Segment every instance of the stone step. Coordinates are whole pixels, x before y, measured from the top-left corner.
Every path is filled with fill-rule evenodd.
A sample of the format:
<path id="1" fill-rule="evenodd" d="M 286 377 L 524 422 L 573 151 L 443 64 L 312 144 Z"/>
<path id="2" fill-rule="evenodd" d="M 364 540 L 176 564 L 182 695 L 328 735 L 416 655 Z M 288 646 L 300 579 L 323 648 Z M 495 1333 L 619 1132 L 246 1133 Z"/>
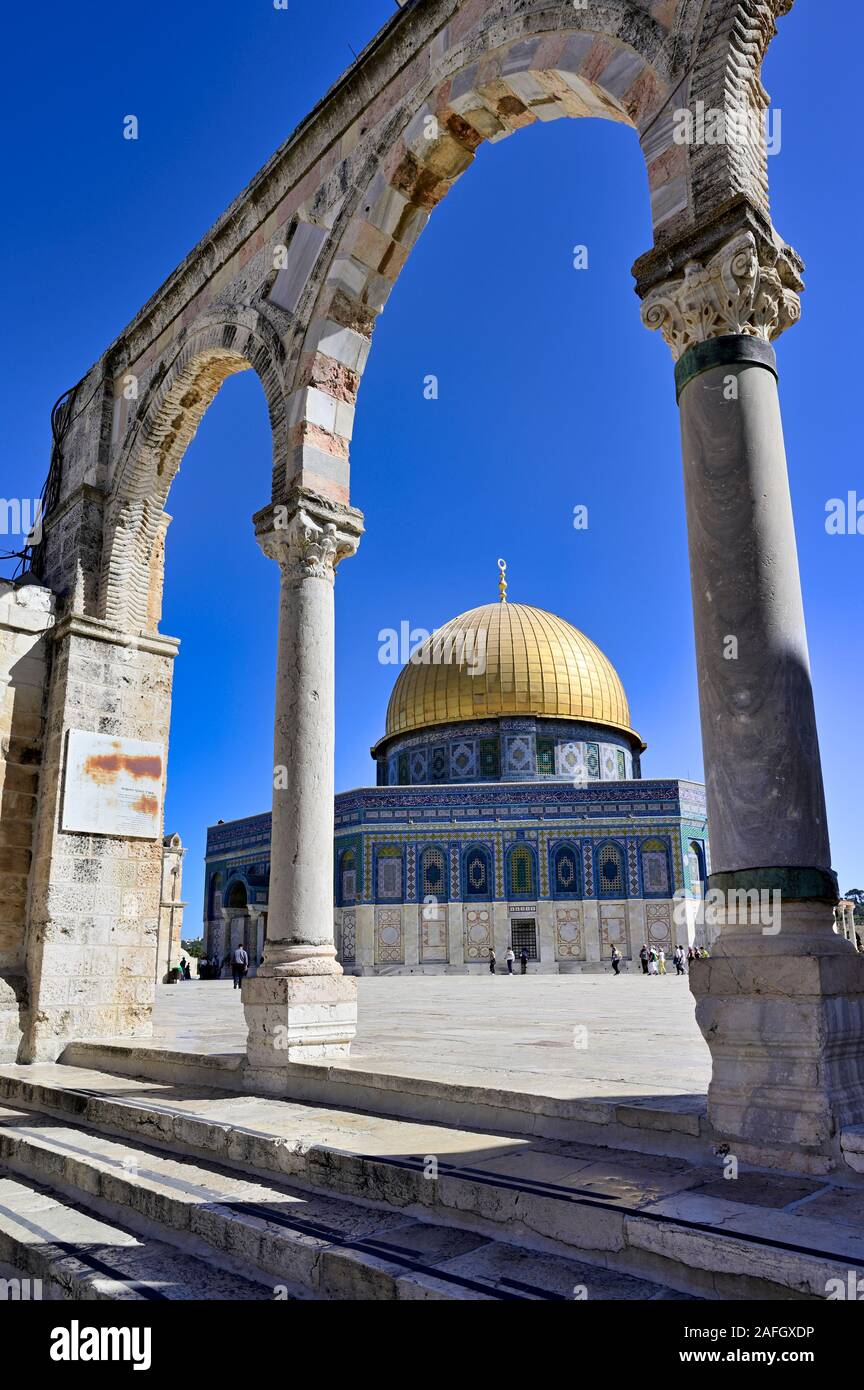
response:
<path id="1" fill-rule="evenodd" d="M 246 1179 L 215 1165 L 168 1155 L 144 1144 L 117 1140 L 29 1111 L 0 1107 L 0 1166 L 16 1176 L 10 1186 L 20 1188 L 20 1179 L 39 1185 L 20 1189 L 51 1206 L 50 1240 L 59 1228 L 66 1246 L 94 1245 L 104 1252 L 118 1217 L 154 1250 L 153 1234 L 181 1246 L 186 1265 L 205 1268 L 214 1257 L 230 1278 L 241 1274 L 256 1293 L 245 1297 L 302 1297 L 332 1300 L 406 1299 L 563 1301 L 576 1298 L 649 1300 L 682 1297 L 649 1281 L 547 1253 L 524 1250 L 457 1227 L 418 1221 L 399 1211 L 388 1212 L 274 1183 Z M 119 1273 L 129 1261 L 126 1244 L 112 1264 L 103 1253 L 97 1259 Z M 59 1199 L 40 1195 L 49 1188 L 75 1207 L 64 1207 Z M 12 1255 L 20 1254 L 21 1239 L 11 1242 Z M 137 1238 L 124 1229 L 123 1238 L 130 1246 Z M 232 1297 L 229 1291 L 201 1296 Z"/>
<path id="2" fill-rule="evenodd" d="M 426 1123 L 586 1143 L 663 1156 L 676 1155 L 700 1162 L 712 1144 L 704 1096 L 669 1096 L 654 1099 L 563 1096 L 457 1080 L 453 1075 L 443 1080 L 345 1064 L 295 1062 L 280 1075 L 280 1088 L 273 1098 L 327 1107 L 358 1109 Z M 69 1043 L 61 1056 L 64 1065 L 155 1082 L 222 1089 L 237 1093 L 246 1085 L 244 1052 L 191 1052 L 140 1043 L 83 1042 Z M 247 1086 L 253 1094 L 261 1090 Z"/>
<path id="3" fill-rule="evenodd" d="M 175 1301 L 209 1299 L 250 1301 L 273 1298 L 272 1288 L 179 1252 L 172 1244 L 134 1233 L 128 1226 L 96 1215 L 83 1204 L 60 1197 L 41 1184 L 0 1174 L 0 1268 L 29 1283 L 19 1297 L 82 1300 Z"/>
<path id="4" fill-rule="evenodd" d="M 290 1182 L 291 1186 L 487 1235 L 493 1239 L 618 1270 L 686 1294 L 729 1299 L 824 1298 L 830 1280 L 864 1272 L 864 1196 L 831 1180 L 742 1169 L 735 1181 L 725 1182 L 720 1165 L 699 1167 L 684 1160 L 436 1125 L 192 1087 L 163 1085 L 63 1066 L 0 1067 L 0 1099 L 60 1116 L 99 1130 L 224 1165 L 243 1174 Z"/>

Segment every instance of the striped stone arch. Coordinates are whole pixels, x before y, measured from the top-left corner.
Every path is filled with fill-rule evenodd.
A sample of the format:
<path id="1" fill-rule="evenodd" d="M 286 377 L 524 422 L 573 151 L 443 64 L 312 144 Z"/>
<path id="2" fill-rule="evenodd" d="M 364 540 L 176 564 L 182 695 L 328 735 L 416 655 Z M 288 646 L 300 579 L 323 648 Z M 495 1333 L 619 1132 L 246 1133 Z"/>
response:
<path id="1" fill-rule="evenodd" d="M 184 454 L 209 406 L 226 378 L 250 368 L 258 374 L 266 397 L 273 438 L 273 477 L 285 477 L 287 442 L 283 368 L 284 348 L 277 331 L 266 316 L 248 307 L 204 315 L 178 336 L 156 364 L 136 408 L 130 409 L 113 470 L 113 485 L 105 507 L 103 555 L 98 616 L 129 633 L 155 632 L 160 616 L 167 496 Z"/>
<path id="2" fill-rule="evenodd" d="M 632 126 L 638 135 L 645 160 L 656 249 L 679 238 L 710 208 L 743 192 L 767 207 L 764 152 L 738 151 L 732 160 L 712 146 L 695 151 L 675 139 L 675 113 L 693 99 L 732 103 L 741 96 L 762 112 L 765 97 L 757 76 L 776 12 L 792 0 L 698 0 L 602 3 L 592 0 L 576 10 L 572 3 L 508 5 L 481 0 L 462 6 L 432 45 L 427 76 L 390 111 L 374 158 L 366 162 L 353 194 L 349 192 L 328 234 L 321 228 L 317 264 L 305 293 L 305 329 L 300 325 L 289 402 L 290 477 L 297 483 L 347 503 L 349 492 L 349 450 L 356 398 L 375 322 L 433 209 L 468 168 L 483 141 L 497 142 L 534 122 L 584 116 L 601 117 Z"/>
<path id="3" fill-rule="evenodd" d="M 349 449 L 354 408 L 375 322 L 433 209 L 466 171 L 484 140 L 495 143 L 535 122 L 590 115 L 654 132 L 645 151 L 657 229 L 687 208 L 679 174 L 681 150 L 656 132 L 656 122 L 672 92 L 663 27 L 628 4 L 589 4 L 585 32 L 572 29 L 572 8 L 557 7 L 555 26 L 549 13 L 504 19 L 470 35 L 471 42 L 456 42 L 436 61 L 421 93 L 413 92 L 388 125 L 367 181 L 344 206 L 320 257 L 317 294 L 311 304 L 290 395 L 290 466 L 296 481 L 346 502 L 349 497 Z M 527 21 L 546 21 L 550 32 L 524 33 Z"/>

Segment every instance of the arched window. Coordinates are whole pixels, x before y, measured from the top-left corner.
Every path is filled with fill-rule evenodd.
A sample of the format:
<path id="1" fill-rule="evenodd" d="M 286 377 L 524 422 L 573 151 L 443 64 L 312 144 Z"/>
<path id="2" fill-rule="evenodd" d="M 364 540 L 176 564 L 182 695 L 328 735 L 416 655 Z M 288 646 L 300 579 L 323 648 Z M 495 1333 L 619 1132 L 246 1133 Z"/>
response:
<path id="1" fill-rule="evenodd" d="M 508 877 L 509 891 L 510 897 L 528 897 L 535 896 L 534 856 L 530 848 L 523 844 L 518 844 L 512 849 L 509 859 L 509 872 Z"/>
<path id="2" fill-rule="evenodd" d="M 688 864 L 691 890 L 695 892 L 704 891 L 704 886 L 706 875 L 705 851 L 703 842 L 694 840 L 689 843 L 688 856 Z"/>
<path id="3" fill-rule="evenodd" d="M 421 895 L 424 900 L 431 897 L 439 901 L 447 900 L 447 865 L 444 853 L 439 848 L 427 848 L 422 852 L 420 875 Z"/>
<path id="4" fill-rule="evenodd" d="M 642 842 L 641 849 L 642 883 L 645 896 L 671 896 L 668 848 L 667 843 L 661 839 L 649 839 Z"/>
<path id="5" fill-rule="evenodd" d="M 228 885 L 225 903 L 226 908 L 241 911 L 246 909 L 248 902 L 248 893 L 246 883 L 240 878 L 234 880 Z"/>
<path id="6" fill-rule="evenodd" d="M 344 851 L 341 856 L 340 861 L 339 884 L 342 904 L 353 904 L 356 900 L 357 877 L 356 866 L 356 851 L 352 848 Z"/>
<path id="7" fill-rule="evenodd" d="M 464 867 L 464 897 L 472 899 L 488 900 L 491 896 L 491 855 L 486 848 L 479 846 L 472 846 L 466 853 Z"/>
<path id="8" fill-rule="evenodd" d="M 553 892 L 556 897 L 578 897 L 580 893 L 579 862 L 575 848 L 568 844 L 562 844 L 555 849 L 553 859 Z"/>
<path id="9" fill-rule="evenodd" d="M 223 887 L 223 877 L 221 872 L 217 871 L 211 876 L 209 888 L 209 900 L 208 921 L 221 921 L 221 914 Z"/>
<path id="10" fill-rule="evenodd" d="M 596 878 L 599 897 L 620 897 L 626 894 L 625 864 L 623 851 L 620 846 L 612 842 L 607 842 L 598 847 L 596 858 Z"/>

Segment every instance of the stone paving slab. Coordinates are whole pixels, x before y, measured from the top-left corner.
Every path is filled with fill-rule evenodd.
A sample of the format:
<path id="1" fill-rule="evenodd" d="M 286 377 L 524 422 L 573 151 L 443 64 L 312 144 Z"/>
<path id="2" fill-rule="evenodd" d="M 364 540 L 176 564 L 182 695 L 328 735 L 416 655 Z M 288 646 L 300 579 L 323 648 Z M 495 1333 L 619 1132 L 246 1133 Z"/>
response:
<path id="1" fill-rule="evenodd" d="M 662 1102 L 667 1097 L 676 1106 L 703 1107 L 710 1075 L 710 1054 L 695 1022 L 694 1003 L 686 977 L 646 977 L 641 975 L 493 976 L 399 976 L 359 978 L 359 1028 L 349 1059 L 333 1064 L 333 1071 L 371 1072 L 527 1092 L 551 1097 Z M 158 988 L 153 1037 L 146 1046 L 202 1053 L 240 1053 L 245 1047 L 246 1031 L 240 993 L 228 982 L 191 982 Z"/>

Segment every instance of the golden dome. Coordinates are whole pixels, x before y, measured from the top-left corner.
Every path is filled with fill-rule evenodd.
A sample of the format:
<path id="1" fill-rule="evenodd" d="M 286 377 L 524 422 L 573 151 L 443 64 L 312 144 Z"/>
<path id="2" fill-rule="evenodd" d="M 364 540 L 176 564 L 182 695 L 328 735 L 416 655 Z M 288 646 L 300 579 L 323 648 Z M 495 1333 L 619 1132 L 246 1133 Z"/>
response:
<path id="1" fill-rule="evenodd" d="M 423 642 L 397 679 L 388 705 L 385 738 L 434 725 L 507 716 L 537 716 L 593 723 L 623 731 L 645 746 L 631 728 L 629 706 L 620 678 L 610 662 L 594 643 L 564 619 L 535 607 L 504 601 L 481 606 L 452 619 Z"/>

